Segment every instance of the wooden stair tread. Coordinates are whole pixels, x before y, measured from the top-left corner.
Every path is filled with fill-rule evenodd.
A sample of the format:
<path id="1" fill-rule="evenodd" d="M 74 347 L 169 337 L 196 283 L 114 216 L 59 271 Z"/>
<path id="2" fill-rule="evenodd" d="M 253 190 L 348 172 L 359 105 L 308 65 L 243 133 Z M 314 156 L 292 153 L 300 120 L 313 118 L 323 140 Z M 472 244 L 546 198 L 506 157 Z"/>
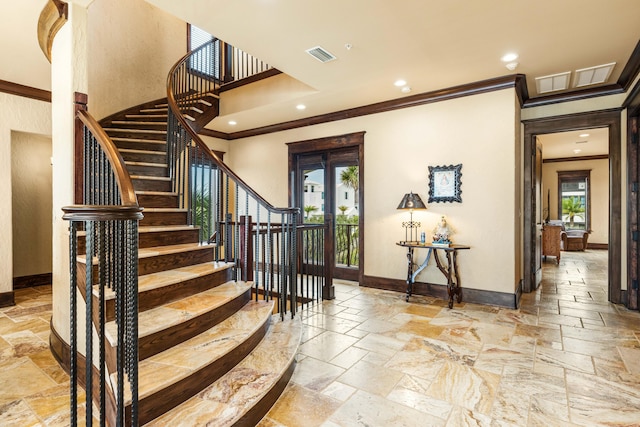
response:
<path id="1" fill-rule="evenodd" d="M 139 276 L 138 283 L 138 294 L 142 293 L 195 278 L 200 277 L 233 267 L 234 263 L 216 262 L 212 261 L 207 263 L 192 265 L 171 270 L 148 274 Z M 115 298 L 115 293 L 111 288 L 106 288 L 104 298 L 106 302 Z M 97 284 L 93 289 L 93 293 L 94 297 L 98 298 Z"/>
<path id="2" fill-rule="evenodd" d="M 121 148 L 120 147 L 119 152 L 124 153 L 146 154 L 148 154 L 153 155 L 164 154 L 157 151 L 149 150 L 131 149 Z M 147 140 L 150 141 L 154 141 L 152 140 Z"/>
<path id="3" fill-rule="evenodd" d="M 107 132 L 120 132 L 139 133 L 160 134 L 165 134 L 168 132 L 165 130 L 158 130 L 140 129 L 118 128 L 105 128 L 103 129 Z"/>
<path id="4" fill-rule="evenodd" d="M 208 312 L 212 311 L 247 291 L 252 286 L 252 282 L 240 282 L 230 281 L 223 284 L 176 301 L 169 302 L 163 305 L 138 313 L 138 337 L 142 338 L 173 327 Z M 105 337 L 114 348 L 118 345 L 117 328 L 115 320 L 105 323 Z M 175 348 L 182 344 L 178 344 Z"/>
<path id="5" fill-rule="evenodd" d="M 116 137 L 112 137 L 111 139 L 115 142 L 135 142 L 147 144 L 155 144 L 162 145 L 166 144 L 166 141 L 164 140 L 143 139 L 139 138 L 117 137 Z M 123 148 L 124 149 L 120 149 L 121 151 L 126 150 L 128 150 Z"/>
<path id="6" fill-rule="evenodd" d="M 129 166 L 142 166 L 155 167 L 168 168 L 167 164 L 163 163 L 140 162 L 134 161 L 125 161 L 125 164 Z"/>
<path id="7" fill-rule="evenodd" d="M 130 175 L 131 179 L 144 180 L 164 181 L 169 181 L 172 179 L 169 177 L 159 177 L 155 176 L 139 175 Z"/>
<path id="8" fill-rule="evenodd" d="M 175 192 L 152 191 L 149 190 L 138 190 L 140 191 L 135 191 L 136 195 L 153 195 L 172 196 L 177 196 L 177 193 Z"/>
<path id="9" fill-rule="evenodd" d="M 152 121 L 148 122 L 136 120 L 114 120 L 110 123 L 112 124 L 116 124 L 120 125 L 127 124 L 146 125 L 153 126 L 159 126 L 163 124 L 162 122 L 154 122 Z"/>
<path id="10" fill-rule="evenodd" d="M 147 424 L 145 426 L 156 427 L 174 425 L 201 425 L 210 423 L 219 426 L 233 426 L 266 396 L 276 385 L 279 380 L 285 377 L 291 365 L 295 363 L 295 359 L 302 335 L 302 325 L 299 318 L 282 321 L 276 314 L 272 317 L 270 329 L 265 337 L 253 351 L 231 370 L 201 392 Z"/>

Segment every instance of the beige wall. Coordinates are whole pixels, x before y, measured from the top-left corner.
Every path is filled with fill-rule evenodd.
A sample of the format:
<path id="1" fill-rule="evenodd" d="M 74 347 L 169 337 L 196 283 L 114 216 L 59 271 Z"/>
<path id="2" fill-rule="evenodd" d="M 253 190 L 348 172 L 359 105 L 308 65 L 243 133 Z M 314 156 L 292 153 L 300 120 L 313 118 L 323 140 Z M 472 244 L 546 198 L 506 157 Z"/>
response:
<path id="1" fill-rule="evenodd" d="M 12 291 L 13 250 L 12 215 L 11 202 L 12 198 L 11 181 L 11 160 L 12 132 L 17 131 L 50 136 L 51 132 L 51 104 L 49 103 L 12 95 L 0 93 L 0 200 L 4 201 L 5 205 L 0 211 L 0 293 Z"/>
<path id="2" fill-rule="evenodd" d="M 98 119 L 144 102 L 166 97 L 166 81 L 169 70 L 186 52 L 186 23 L 141 0 L 96 0 L 90 6 L 88 12 L 88 60 L 89 110 Z"/>
<path id="3" fill-rule="evenodd" d="M 422 222 L 422 231 L 431 232 L 441 215 L 445 215 L 455 231 L 453 241 L 470 245 L 472 250 L 460 254 L 459 263 L 463 287 L 513 293 L 519 281 L 518 223 L 520 180 L 516 174 L 520 160 L 518 146 L 520 130 L 514 89 L 494 92 L 385 113 L 345 120 L 234 141 L 230 143 L 232 169 L 276 206 L 287 206 L 287 142 L 365 131 L 364 203 L 365 227 L 365 275 L 397 279 L 406 279 L 405 250 L 394 244 L 405 237 L 400 223 L 408 219 L 408 213 L 395 210 L 404 193 L 415 191 L 427 202 L 428 196 L 428 166 L 462 164 L 462 203 L 430 203 L 427 211 L 415 211 L 413 219 Z M 417 280 L 443 284 L 445 278 L 435 269 L 430 267 Z"/>
<path id="4" fill-rule="evenodd" d="M 52 169 L 51 165 L 52 143 L 51 138 L 43 136 L 19 132 L 11 132 L 11 151 L 12 218 L 13 230 L 13 277 L 20 277 L 52 272 Z"/>
<path id="5" fill-rule="evenodd" d="M 547 191 L 550 190 L 550 219 L 558 219 L 558 171 L 591 170 L 590 181 L 591 207 L 591 226 L 592 232 L 589 238 L 589 243 L 597 243 L 608 244 L 609 208 L 609 166 L 608 159 L 602 159 L 599 160 L 560 162 L 544 163 L 542 171 L 543 177 L 543 205 L 546 206 Z"/>

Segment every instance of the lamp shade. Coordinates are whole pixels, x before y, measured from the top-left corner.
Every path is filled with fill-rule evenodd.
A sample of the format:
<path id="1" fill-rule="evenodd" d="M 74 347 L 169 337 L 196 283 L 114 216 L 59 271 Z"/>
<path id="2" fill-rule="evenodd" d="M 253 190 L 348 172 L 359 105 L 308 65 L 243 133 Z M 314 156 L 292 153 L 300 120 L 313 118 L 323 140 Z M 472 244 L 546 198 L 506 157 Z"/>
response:
<path id="1" fill-rule="evenodd" d="M 398 209 L 426 209 L 425 205 L 418 194 L 415 194 L 411 192 L 406 194 L 405 194 L 403 198 L 397 208 Z"/>

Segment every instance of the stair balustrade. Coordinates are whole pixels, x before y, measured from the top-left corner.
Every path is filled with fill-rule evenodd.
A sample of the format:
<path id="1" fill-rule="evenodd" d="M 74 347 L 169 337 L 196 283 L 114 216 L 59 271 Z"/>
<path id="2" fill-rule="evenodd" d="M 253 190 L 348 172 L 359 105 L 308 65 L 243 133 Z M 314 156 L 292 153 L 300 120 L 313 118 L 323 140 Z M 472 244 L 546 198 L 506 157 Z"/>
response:
<path id="1" fill-rule="evenodd" d="M 104 131 L 86 111 L 79 111 L 77 117 L 82 126 L 84 167 L 83 205 L 63 207 L 64 219 L 70 221 L 70 347 L 71 425 L 78 425 L 78 384 L 83 385 L 86 393 L 85 415 L 87 427 L 93 424 L 94 393 L 98 393 L 100 426 L 106 425 L 107 409 L 117 412 L 109 418 L 116 420 L 116 425 L 137 425 L 138 331 L 138 222 L 142 217 L 131 180 L 118 150 Z M 114 291 L 118 344 L 116 373 L 107 372 L 105 356 L 105 293 L 107 288 Z M 78 354 L 78 316 L 85 310 L 84 357 Z M 117 386 L 115 391 L 110 385 L 109 375 L 117 376 Z M 78 303 L 77 290 L 84 296 L 84 306 Z M 126 401 L 132 402 L 130 411 L 125 411 Z M 85 256 L 85 263 L 78 261 Z M 113 403 L 107 406 L 107 398 Z"/>
<path id="2" fill-rule="evenodd" d="M 168 103 L 167 154 L 173 190 L 177 194 L 182 208 L 187 209 L 189 223 L 200 228 L 202 242 L 216 241 L 216 259 L 234 263 L 236 267 L 236 280 L 253 280 L 255 298 L 262 296 L 265 300 L 277 296 L 281 316 L 288 312 L 294 316 L 298 303 L 310 300 L 300 295 L 301 279 L 299 275 L 298 226 L 301 218 L 299 209 L 291 207 L 278 208 L 269 203 L 231 170 L 202 140 L 198 135 L 190 115 L 202 98 L 216 93 L 221 83 L 215 76 L 222 75 L 222 70 L 205 73 L 193 64 L 201 64 L 202 58 L 219 58 L 219 42 L 215 39 L 186 55 L 172 69 L 169 74 L 167 91 Z M 210 60 L 211 66 L 225 67 L 223 61 Z"/>

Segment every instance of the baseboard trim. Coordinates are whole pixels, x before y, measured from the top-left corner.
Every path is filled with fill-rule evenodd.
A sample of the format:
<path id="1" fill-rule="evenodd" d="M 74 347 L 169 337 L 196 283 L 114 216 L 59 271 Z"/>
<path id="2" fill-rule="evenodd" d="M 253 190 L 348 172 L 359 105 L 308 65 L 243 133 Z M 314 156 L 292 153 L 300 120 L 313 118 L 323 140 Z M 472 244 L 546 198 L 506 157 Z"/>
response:
<path id="1" fill-rule="evenodd" d="M 41 274 L 27 276 L 15 277 L 13 279 L 13 289 L 20 289 L 32 287 L 52 284 L 52 273 L 45 273 Z"/>
<path id="2" fill-rule="evenodd" d="M 607 250 L 608 250 L 608 244 L 606 243 L 587 243 L 587 249 Z"/>
<path id="3" fill-rule="evenodd" d="M 520 280 L 516 289 L 514 303 L 516 309 L 520 307 L 520 303 L 522 295 L 523 291 L 522 293 L 523 280 Z"/>
<path id="4" fill-rule="evenodd" d="M 9 291 L 11 292 L 6 292 L 0 293 L 0 308 L 5 307 L 14 306 L 15 302 L 14 291 Z"/>
<path id="5" fill-rule="evenodd" d="M 474 289 L 462 287 L 462 301 L 464 302 L 496 306 L 513 309 L 517 308 L 520 297 L 518 291 L 521 295 L 521 284 L 514 294 L 507 293 Z M 360 285 L 366 287 L 394 291 L 405 294 L 407 286 L 405 280 L 385 278 L 365 275 L 363 280 Z M 429 296 L 441 299 L 448 300 L 448 295 L 446 285 L 426 283 L 427 282 L 415 282 L 413 288 L 413 294 L 418 295 Z"/>

